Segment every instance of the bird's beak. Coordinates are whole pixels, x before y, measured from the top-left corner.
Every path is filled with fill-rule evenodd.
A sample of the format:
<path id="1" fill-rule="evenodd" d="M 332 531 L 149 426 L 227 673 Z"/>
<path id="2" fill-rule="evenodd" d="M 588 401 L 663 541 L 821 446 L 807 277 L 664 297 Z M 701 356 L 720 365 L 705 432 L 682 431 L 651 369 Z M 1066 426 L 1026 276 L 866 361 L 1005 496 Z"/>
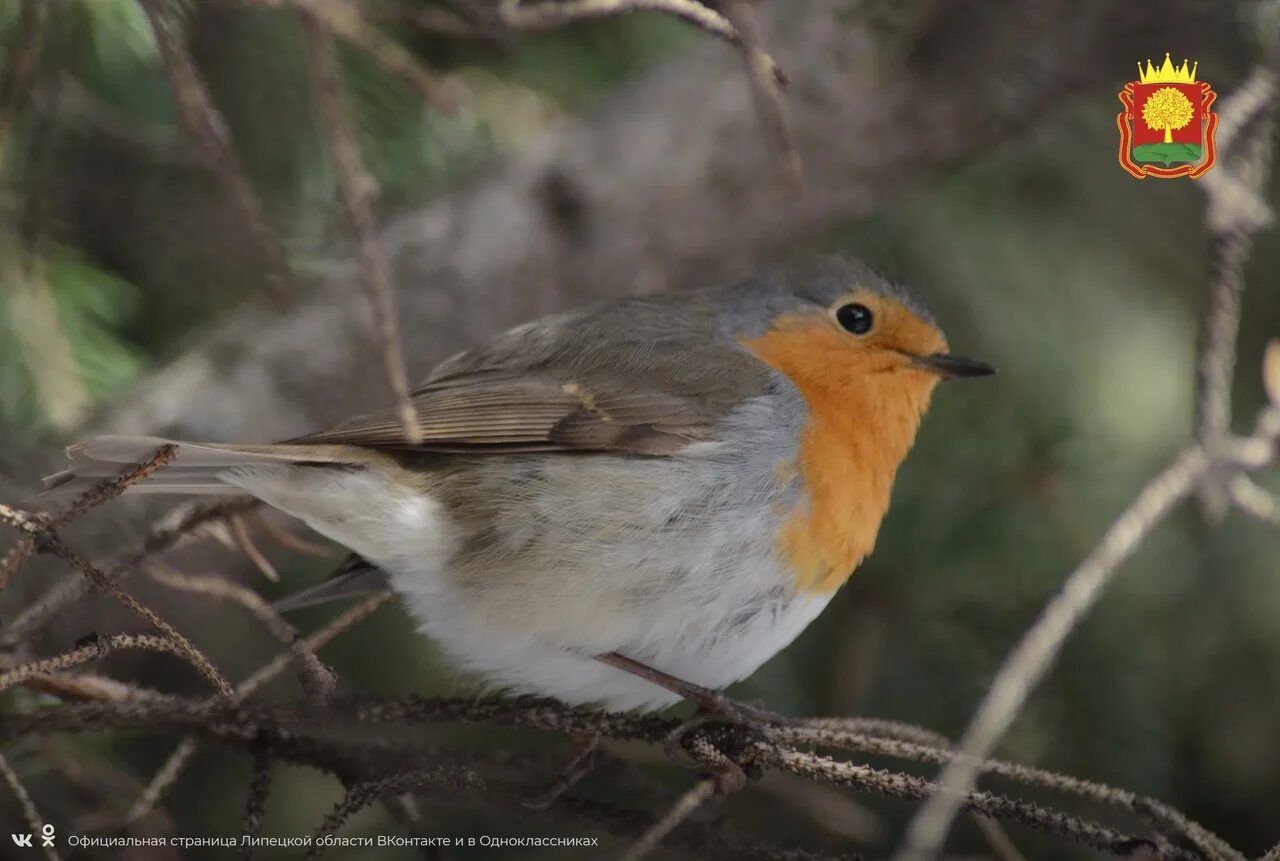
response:
<path id="1" fill-rule="evenodd" d="M 996 370 L 993 366 L 981 361 L 947 353 L 935 353 L 928 355 L 913 355 L 909 357 L 913 365 L 937 374 L 946 379 L 952 379 L 978 377 L 995 374 Z"/>

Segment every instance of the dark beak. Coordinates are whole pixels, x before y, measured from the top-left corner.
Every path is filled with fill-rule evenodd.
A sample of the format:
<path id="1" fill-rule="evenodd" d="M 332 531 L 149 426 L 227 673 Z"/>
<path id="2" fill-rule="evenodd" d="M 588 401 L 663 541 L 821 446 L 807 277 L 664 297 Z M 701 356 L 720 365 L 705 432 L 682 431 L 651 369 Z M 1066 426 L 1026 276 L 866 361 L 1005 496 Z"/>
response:
<path id="1" fill-rule="evenodd" d="M 947 353 L 936 353 L 930 355 L 910 357 L 913 364 L 948 379 L 979 377 L 995 374 L 997 369 L 984 362 Z"/>

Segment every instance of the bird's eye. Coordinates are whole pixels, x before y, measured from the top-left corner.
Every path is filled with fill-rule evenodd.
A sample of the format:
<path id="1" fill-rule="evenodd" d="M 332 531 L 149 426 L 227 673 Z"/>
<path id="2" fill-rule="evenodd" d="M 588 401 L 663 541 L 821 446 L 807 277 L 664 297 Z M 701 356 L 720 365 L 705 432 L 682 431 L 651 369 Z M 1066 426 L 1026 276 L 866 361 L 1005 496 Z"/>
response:
<path id="1" fill-rule="evenodd" d="M 859 303 L 851 303 L 840 306 L 836 311 L 836 319 L 843 328 L 856 335 L 866 334 L 873 327 L 873 315 L 870 309 Z"/>

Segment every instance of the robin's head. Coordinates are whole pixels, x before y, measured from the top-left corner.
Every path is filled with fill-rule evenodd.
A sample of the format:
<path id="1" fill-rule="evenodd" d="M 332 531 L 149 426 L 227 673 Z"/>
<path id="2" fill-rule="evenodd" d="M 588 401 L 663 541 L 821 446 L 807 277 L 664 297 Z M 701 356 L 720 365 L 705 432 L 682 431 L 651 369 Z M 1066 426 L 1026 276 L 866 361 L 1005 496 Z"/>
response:
<path id="1" fill-rule="evenodd" d="M 989 364 L 949 353 L 945 336 L 926 307 L 904 287 L 892 283 L 861 263 L 842 259 L 828 259 L 802 269 L 780 271 L 740 286 L 743 292 L 737 311 L 738 338 L 756 353 L 768 353 L 770 365 L 785 366 L 790 375 L 846 377 L 850 374 L 892 374 L 929 390 L 938 380 L 984 376 L 995 372 Z"/>

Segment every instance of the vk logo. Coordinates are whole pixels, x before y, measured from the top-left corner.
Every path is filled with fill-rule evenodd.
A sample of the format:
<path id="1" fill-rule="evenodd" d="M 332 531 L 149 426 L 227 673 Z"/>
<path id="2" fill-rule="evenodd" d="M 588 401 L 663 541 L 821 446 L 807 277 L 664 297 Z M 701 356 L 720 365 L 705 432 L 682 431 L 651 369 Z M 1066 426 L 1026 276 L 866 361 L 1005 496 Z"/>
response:
<path id="1" fill-rule="evenodd" d="M 53 825 L 46 824 L 41 827 L 42 846 L 47 847 L 53 847 L 55 840 L 55 829 Z M 23 847 L 33 847 L 33 834 L 23 834 L 11 833 L 11 838 L 16 846 Z"/>

